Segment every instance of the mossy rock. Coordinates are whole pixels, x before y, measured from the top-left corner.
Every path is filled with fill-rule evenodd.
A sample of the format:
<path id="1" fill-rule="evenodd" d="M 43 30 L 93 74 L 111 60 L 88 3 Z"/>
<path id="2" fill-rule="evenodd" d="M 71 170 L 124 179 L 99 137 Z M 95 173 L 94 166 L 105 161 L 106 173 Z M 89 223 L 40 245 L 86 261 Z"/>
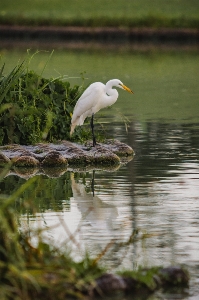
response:
<path id="1" fill-rule="evenodd" d="M 13 163 L 14 167 L 38 167 L 42 168 L 47 167 L 60 167 L 69 165 L 70 168 L 77 168 L 79 167 L 84 168 L 90 166 L 94 168 L 112 169 L 120 165 L 123 161 L 127 162 L 133 158 L 133 149 L 127 145 L 116 140 L 109 140 L 104 143 L 98 143 L 94 148 L 91 141 L 86 143 L 85 145 L 73 143 L 68 141 L 62 141 L 56 144 L 51 143 L 31 145 L 16 145 L 16 144 L 5 146 L 0 146 L 0 163 L 6 163 L 10 161 Z M 121 157 L 118 155 L 121 154 Z"/>
<path id="2" fill-rule="evenodd" d="M 120 274 L 113 274 L 105 273 L 95 280 L 95 284 L 92 288 L 90 292 L 92 296 L 108 296 L 123 292 L 123 293 L 133 295 L 140 295 L 142 299 L 147 299 L 150 294 L 159 289 L 173 290 L 181 288 L 187 288 L 189 283 L 189 277 L 188 273 L 184 268 L 177 266 L 170 266 L 164 268 L 160 267 L 144 268 L 139 269 L 136 271 L 128 271 L 120 272 Z"/>
<path id="3" fill-rule="evenodd" d="M 172 265 L 172 267 L 162 268 L 160 268 L 158 272 L 158 276 L 160 277 L 162 284 L 164 287 L 168 287 L 184 286 L 184 287 L 188 286 L 189 278 L 188 272 L 184 269 L 178 266 L 173 267 Z"/>
<path id="4" fill-rule="evenodd" d="M 59 152 L 55 151 L 52 151 L 48 153 L 44 159 L 41 164 L 43 166 L 54 166 L 58 167 L 63 165 L 67 165 L 67 159 L 62 156 Z"/>
<path id="5" fill-rule="evenodd" d="M 4 166 L 11 163 L 10 159 L 5 155 L 2 153 L 0 153 L 0 166 Z"/>
<path id="6" fill-rule="evenodd" d="M 108 139 L 106 140 L 105 140 L 104 144 L 103 144 L 106 149 L 108 149 L 120 157 L 134 156 L 134 152 L 132 148 L 126 144 L 114 139 Z"/>
<path id="7" fill-rule="evenodd" d="M 39 165 L 39 161 L 33 157 L 31 156 L 19 156 L 21 157 L 17 158 L 15 162 L 13 163 L 14 167 L 32 167 L 30 168 L 34 167 L 37 167 Z"/>

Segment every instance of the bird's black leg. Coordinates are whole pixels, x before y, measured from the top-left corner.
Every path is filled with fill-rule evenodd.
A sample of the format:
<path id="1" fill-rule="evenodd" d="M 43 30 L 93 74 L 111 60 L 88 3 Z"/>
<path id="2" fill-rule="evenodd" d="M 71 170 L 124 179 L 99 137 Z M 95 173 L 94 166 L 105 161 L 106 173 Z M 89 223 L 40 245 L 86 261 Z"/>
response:
<path id="1" fill-rule="evenodd" d="M 92 179 L 91 186 L 93 198 L 95 194 L 94 193 L 94 188 L 95 180 L 94 182 L 95 178 L 95 170 L 93 170 Z"/>
<path id="2" fill-rule="evenodd" d="M 94 114 L 92 114 L 91 119 L 91 120 L 90 124 L 92 133 L 93 141 L 93 147 L 97 146 L 96 145 L 96 139 L 94 133 Z"/>

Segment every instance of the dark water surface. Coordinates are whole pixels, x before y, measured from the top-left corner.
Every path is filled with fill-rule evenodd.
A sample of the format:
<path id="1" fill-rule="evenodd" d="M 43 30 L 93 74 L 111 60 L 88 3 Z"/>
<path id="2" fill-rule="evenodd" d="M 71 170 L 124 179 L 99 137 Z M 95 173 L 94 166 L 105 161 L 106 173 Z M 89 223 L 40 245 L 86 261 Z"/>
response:
<path id="1" fill-rule="evenodd" d="M 199 68 L 199 54 L 182 53 L 178 54 L 127 54 L 122 57 L 117 53 L 105 55 L 94 53 L 89 54 L 81 53 L 64 53 L 68 62 L 68 74 L 71 74 L 72 65 L 79 56 L 79 67 L 82 69 L 87 67 L 89 75 L 93 72 L 95 81 L 98 73 L 99 80 L 117 77 L 121 79 L 134 90 L 135 95 L 131 95 L 120 90 L 120 97 L 114 109 L 108 109 L 98 121 L 103 122 L 103 126 L 108 134 L 129 145 L 134 149 L 135 155 L 133 159 L 116 170 L 109 171 L 95 170 L 95 191 L 94 196 L 91 189 L 93 172 L 74 172 L 70 170 L 64 173 L 58 178 L 42 175 L 37 175 L 38 179 L 34 184 L 32 191 L 26 192 L 20 200 L 16 202 L 15 208 L 20 215 L 19 227 L 23 230 L 41 227 L 47 229 L 42 235 L 52 243 L 60 246 L 71 245 L 73 258 L 80 259 L 86 250 L 93 258 L 106 249 L 100 261 L 104 265 L 112 272 L 123 268 L 136 269 L 140 266 L 147 267 L 161 265 L 165 266 L 182 264 L 188 269 L 191 275 L 190 289 L 181 294 L 175 295 L 158 294 L 149 299 L 185 299 L 194 300 L 199 299 L 199 143 L 199 86 L 198 82 Z M 0 184 L 1 193 L 11 193 L 15 190 L 26 180 L 19 176 L 9 174 Z M 128 116 L 129 124 L 127 133 L 124 125 L 121 115 Z M 27 201 L 27 209 L 21 209 L 20 201 Z M 61 51 L 57 57 L 57 62 L 61 61 L 63 54 Z M 111 66 L 105 75 L 104 65 Z M 31 202 L 36 205 L 33 212 Z M 101 126 L 97 125 L 95 129 L 100 130 Z M 87 61 L 83 65 L 83 58 Z M 129 241 L 133 235 L 133 242 Z"/>

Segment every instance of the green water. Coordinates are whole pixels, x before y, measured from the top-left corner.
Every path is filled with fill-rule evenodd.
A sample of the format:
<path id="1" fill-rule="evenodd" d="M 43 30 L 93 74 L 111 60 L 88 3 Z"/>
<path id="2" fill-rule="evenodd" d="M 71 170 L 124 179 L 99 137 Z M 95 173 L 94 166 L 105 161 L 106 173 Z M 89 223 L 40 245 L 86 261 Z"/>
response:
<path id="1" fill-rule="evenodd" d="M 57 174 L 44 170 L 34 170 L 37 179 L 32 189 L 27 191 L 16 201 L 14 208 L 20 217 L 19 225 L 21 230 L 30 230 L 40 226 L 45 229 L 44 238 L 61 247 L 70 244 L 73 256 L 78 259 L 86 249 L 93 258 L 102 252 L 111 240 L 113 244 L 100 261 L 111 272 L 125 268 L 136 269 L 141 265 L 146 267 L 158 265 L 184 265 L 191 273 L 190 289 L 177 294 L 160 294 L 150 299 L 198 299 L 199 237 L 199 121 L 199 57 L 197 53 L 178 52 L 154 52 L 142 53 L 91 51 L 66 51 L 56 50 L 44 71 L 45 77 L 54 77 L 60 74 L 69 76 L 71 84 L 82 84 L 80 73 L 86 71 L 84 85 L 94 81 L 101 81 L 105 82 L 111 78 L 118 78 L 134 91 L 134 96 L 121 90 L 119 98 L 114 107 L 98 114 L 98 121 L 103 120 L 107 133 L 128 144 L 135 150 L 135 158 L 111 173 L 100 169 L 95 172 L 95 196 L 91 191 L 92 171 L 79 172 L 69 169 Z M 0 191 L 4 194 L 11 194 L 32 175 L 20 173 L 20 169 L 8 173 L 0 184 Z M 6 70 L 10 70 L 15 65 L 19 58 L 23 59 L 24 51 L 2 51 L 3 59 L 6 63 Z M 50 53 L 39 53 L 30 64 L 37 72 L 41 73 Z M 128 116 L 129 122 L 128 132 L 126 132 L 121 115 Z M 127 243 L 132 232 L 137 232 L 137 239 L 132 243 Z M 69 233 L 73 234 L 77 243 L 71 245 Z M 21 208 L 21 202 L 26 202 L 26 208 Z M 61 221 L 62 225 L 56 225 Z"/>
<path id="2" fill-rule="evenodd" d="M 100 81 L 105 82 L 113 78 L 117 78 L 122 81 L 134 91 L 135 95 L 130 95 L 126 92 L 120 91 L 120 96 L 114 108 L 119 109 L 125 115 L 132 116 L 138 120 L 143 121 L 150 119 L 161 119 L 179 122 L 182 121 L 198 121 L 199 101 L 198 102 L 199 88 L 198 80 L 199 76 L 199 55 L 196 53 L 182 53 L 174 52 L 170 53 L 152 52 L 140 54 L 136 53 L 109 51 L 67 51 L 55 50 L 45 69 L 46 63 L 50 57 L 50 52 L 41 52 L 34 57 L 31 62 L 30 67 L 35 69 L 39 74 L 43 73 L 45 77 L 56 77 L 60 75 L 67 75 L 72 85 L 82 83 L 82 72 L 85 79 L 85 86 L 94 81 Z M 22 61 L 26 55 L 26 51 L 5 51 L 1 51 L 2 58 L 1 61 L 6 63 L 6 70 L 10 70 L 20 60 Z M 116 114 L 109 111 L 108 114 Z"/>

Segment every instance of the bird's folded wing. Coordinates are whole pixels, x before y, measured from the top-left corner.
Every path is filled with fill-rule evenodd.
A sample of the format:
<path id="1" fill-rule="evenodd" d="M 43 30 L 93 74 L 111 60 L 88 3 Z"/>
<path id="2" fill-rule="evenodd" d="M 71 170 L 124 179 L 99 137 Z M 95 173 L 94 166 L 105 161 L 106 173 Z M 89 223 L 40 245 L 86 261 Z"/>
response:
<path id="1" fill-rule="evenodd" d="M 74 109 L 72 120 L 72 122 L 75 122 L 75 120 L 87 112 L 91 111 L 92 109 L 97 103 L 100 97 L 99 96 L 102 92 L 103 85 L 101 86 L 97 86 L 94 84 L 92 84 L 86 89 L 77 102 Z"/>

